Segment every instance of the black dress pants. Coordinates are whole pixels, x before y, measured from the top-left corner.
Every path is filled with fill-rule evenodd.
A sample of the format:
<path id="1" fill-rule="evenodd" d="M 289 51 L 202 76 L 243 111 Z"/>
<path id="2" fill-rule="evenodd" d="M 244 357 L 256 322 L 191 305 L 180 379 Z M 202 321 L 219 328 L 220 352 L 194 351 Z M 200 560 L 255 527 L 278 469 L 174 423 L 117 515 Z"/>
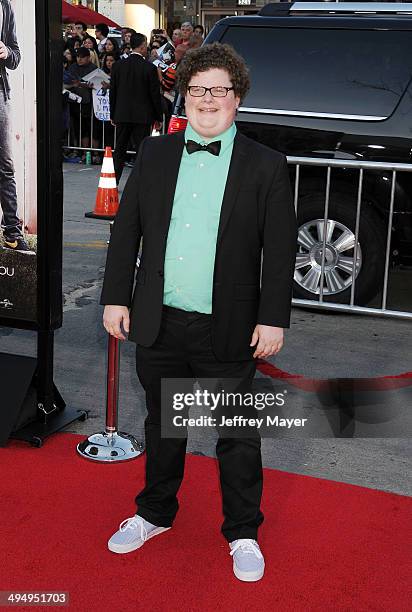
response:
<path id="1" fill-rule="evenodd" d="M 18 216 L 17 207 L 18 209 L 16 187 L 13 162 L 11 152 L 10 111 L 10 101 L 5 99 L 1 78 L 0 80 L 0 204 L 2 211 L 2 215 L 1 226 L 3 230 L 4 237 L 9 241 L 13 241 L 17 238 L 22 236 L 22 223 Z"/>
<path id="2" fill-rule="evenodd" d="M 166 438 L 161 436 L 161 378 L 211 378 L 218 377 L 242 379 L 251 382 L 255 373 L 255 361 L 223 362 L 217 360 L 213 352 L 211 342 L 211 315 L 174 309 L 164 306 L 160 334 L 152 347 L 137 346 L 136 354 L 137 374 L 146 394 L 147 409 L 148 413 L 145 423 L 146 455 L 146 487 L 136 496 L 137 514 L 156 525 L 167 527 L 171 526 L 178 510 L 177 492 L 183 479 L 187 438 Z M 228 542 L 241 538 L 257 539 L 257 531 L 264 518 L 260 509 L 263 481 L 260 437 L 246 438 L 218 438 L 216 451 L 219 467 L 224 519 L 221 530 Z"/>
<path id="3" fill-rule="evenodd" d="M 113 158 L 117 184 L 119 183 L 123 171 L 124 165 L 126 159 L 129 142 L 133 144 L 135 150 L 138 152 L 141 143 L 144 138 L 150 135 L 151 131 L 151 124 L 123 123 L 120 122 L 116 124 L 116 143 Z"/>

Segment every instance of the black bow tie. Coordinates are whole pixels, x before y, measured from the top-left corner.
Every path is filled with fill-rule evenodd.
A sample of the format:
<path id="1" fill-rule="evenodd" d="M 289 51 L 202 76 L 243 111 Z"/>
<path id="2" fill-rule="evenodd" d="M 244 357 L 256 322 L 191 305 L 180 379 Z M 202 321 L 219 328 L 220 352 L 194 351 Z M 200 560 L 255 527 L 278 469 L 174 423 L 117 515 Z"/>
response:
<path id="1" fill-rule="evenodd" d="M 216 156 L 218 156 L 220 152 L 221 146 L 221 141 L 215 141 L 208 144 L 202 145 L 192 140 L 188 140 L 186 143 L 186 149 L 189 154 L 199 151 L 206 151 Z"/>

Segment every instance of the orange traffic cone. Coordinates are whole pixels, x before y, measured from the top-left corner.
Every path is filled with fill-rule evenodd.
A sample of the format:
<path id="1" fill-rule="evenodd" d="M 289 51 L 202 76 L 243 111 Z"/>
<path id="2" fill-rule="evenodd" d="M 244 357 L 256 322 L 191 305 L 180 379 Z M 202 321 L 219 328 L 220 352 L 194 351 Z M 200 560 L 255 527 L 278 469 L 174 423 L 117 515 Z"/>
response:
<path id="1" fill-rule="evenodd" d="M 111 147 L 106 147 L 97 191 L 95 207 L 93 213 L 86 213 L 87 217 L 101 218 L 110 220 L 114 218 L 118 210 L 119 205 L 118 194 Z"/>

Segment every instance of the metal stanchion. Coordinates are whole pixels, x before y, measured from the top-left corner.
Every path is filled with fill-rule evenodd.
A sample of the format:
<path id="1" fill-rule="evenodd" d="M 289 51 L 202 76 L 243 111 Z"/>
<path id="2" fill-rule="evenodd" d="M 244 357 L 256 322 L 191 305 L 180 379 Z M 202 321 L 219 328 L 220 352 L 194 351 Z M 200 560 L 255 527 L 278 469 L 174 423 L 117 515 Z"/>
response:
<path id="1" fill-rule="evenodd" d="M 110 463 L 134 459 L 141 455 L 144 451 L 144 445 L 136 440 L 132 435 L 122 432 L 117 432 L 118 424 L 119 367 L 120 357 L 120 341 L 109 334 L 108 348 L 107 387 L 106 412 L 106 428 L 104 432 L 97 433 L 92 435 L 82 442 L 78 444 L 77 449 L 78 453 L 85 458 L 97 461 Z"/>

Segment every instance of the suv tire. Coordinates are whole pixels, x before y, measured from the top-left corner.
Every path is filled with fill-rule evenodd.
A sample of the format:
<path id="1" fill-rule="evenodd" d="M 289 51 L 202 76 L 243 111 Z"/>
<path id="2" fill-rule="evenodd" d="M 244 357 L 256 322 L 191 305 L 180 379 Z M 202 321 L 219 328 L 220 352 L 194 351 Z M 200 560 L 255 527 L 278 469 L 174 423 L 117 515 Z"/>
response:
<path id="1" fill-rule="evenodd" d="M 349 303 L 352 283 L 351 274 L 354 263 L 354 245 L 356 217 L 356 202 L 345 193 L 336 193 L 330 196 L 328 215 L 328 231 L 326 245 L 326 258 L 323 295 L 324 302 Z M 313 193 L 300 197 L 298 205 L 298 224 L 299 230 L 297 256 L 294 280 L 294 297 L 309 300 L 317 300 L 320 292 L 320 278 L 324 212 L 324 194 Z M 362 201 L 359 225 L 357 268 L 354 304 L 364 306 L 378 294 L 383 284 L 386 240 L 385 225 L 368 201 Z"/>

